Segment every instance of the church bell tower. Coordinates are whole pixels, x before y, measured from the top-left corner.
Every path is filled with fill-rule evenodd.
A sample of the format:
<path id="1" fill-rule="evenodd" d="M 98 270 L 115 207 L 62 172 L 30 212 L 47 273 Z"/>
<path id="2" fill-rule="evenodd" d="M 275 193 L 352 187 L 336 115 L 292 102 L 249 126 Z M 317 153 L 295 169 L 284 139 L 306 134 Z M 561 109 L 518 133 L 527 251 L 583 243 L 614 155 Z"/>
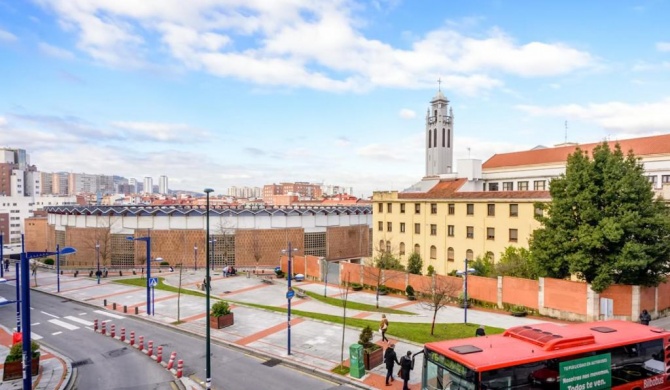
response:
<path id="1" fill-rule="evenodd" d="M 438 91 L 431 101 L 426 116 L 426 177 L 435 176 L 442 174 L 452 173 L 453 169 L 453 114 L 452 110 L 449 106 L 449 101 L 438 87 Z"/>

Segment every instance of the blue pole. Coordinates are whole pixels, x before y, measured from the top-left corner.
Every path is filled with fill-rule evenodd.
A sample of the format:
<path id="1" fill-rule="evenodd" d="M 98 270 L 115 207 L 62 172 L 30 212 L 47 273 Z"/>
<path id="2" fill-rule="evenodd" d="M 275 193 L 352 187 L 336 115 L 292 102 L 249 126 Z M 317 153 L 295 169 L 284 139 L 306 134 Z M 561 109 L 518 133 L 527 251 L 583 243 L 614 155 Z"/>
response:
<path id="1" fill-rule="evenodd" d="M 4 261 L 4 254 L 3 249 L 4 245 L 3 238 L 4 238 L 3 234 L 0 234 L 0 277 L 4 277 L 4 270 L 5 266 Z"/>
<path id="2" fill-rule="evenodd" d="M 288 333 L 287 344 L 287 354 L 291 356 L 291 298 L 288 298 L 288 322 L 287 329 Z M 290 241 L 288 244 L 288 291 L 292 290 L 291 289 L 292 271 L 292 245 Z"/>
<path id="3" fill-rule="evenodd" d="M 468 301 L 467 288 L 468 268 L 468 260 L 466 257 L 465 261 L 465 265 L 464 284 L 464 323 L 467 324 L 467 317 Z"/>
<path id="4" fill-rule="evenodd" d="M 214 191 L 210 187 L 203 190 L 206 194 L 206 275 L 205 279 L 206 291 L 206 325 L 205 323 L 206 331 L 206 390 L 211 388 L 211 345 L 210 316 L 210 292 L 211 288 L 210 275 L 210 210 L 210 193 Z"/>
<path id="5" fill-rule="evenodd" d="M 15 282 L 16 292 L 16 326 L 17 332 L 21 333 L 21 297 L 20 288 L 21 284 L 20 279 L 20 263 L 15 263 L 15 275 L 16 275 L 15 279 L 16 283 Z"/>
<path id="6" fill-rule="evenodd" d="M 56 253 L 57 261 L 56 259 L 57 277 L 57 292 L 60 292 L 60 248 L 59 244 L 57 244 L 56 249 Z"/>
<path id="7" fill-rule="evenodd" d="M 30 317 L 29 275 L 29 260 L 23 250 L 21 256 L 21 284 L 22 291 L 21 306 L 22 304 L 21 320 L 23 327 L 22 337 L 23 345 L 23 389 L 32 389 L 31 361 L 32 363 L 31 340 Z"/>
<path id="8" fill-rule="evenodd" d="M 151 276 L 151 239 L 149 235 L 150 231 L 147 232 L 146 243 L 147 247 L 146 251 L 147 261 L 147 282 L 146 280 L 147 286 L 147 314 L 150 315 L 153 313 L 151 305 L 150 288 L 149 283 Z"/>

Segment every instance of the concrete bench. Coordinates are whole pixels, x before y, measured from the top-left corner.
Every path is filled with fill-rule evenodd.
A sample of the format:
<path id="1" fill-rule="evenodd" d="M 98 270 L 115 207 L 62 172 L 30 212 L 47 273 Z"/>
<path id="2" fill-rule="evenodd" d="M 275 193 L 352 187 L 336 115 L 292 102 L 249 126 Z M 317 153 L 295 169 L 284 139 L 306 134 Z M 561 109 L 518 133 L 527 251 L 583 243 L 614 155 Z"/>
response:
<path id="1" fill-rule="evenodd" d="M 308 296 L 305 292 L 305 291 L 300 289 L 296 289 L 295 291 L 295 295 L 299 298 L 307 298 Z"/>

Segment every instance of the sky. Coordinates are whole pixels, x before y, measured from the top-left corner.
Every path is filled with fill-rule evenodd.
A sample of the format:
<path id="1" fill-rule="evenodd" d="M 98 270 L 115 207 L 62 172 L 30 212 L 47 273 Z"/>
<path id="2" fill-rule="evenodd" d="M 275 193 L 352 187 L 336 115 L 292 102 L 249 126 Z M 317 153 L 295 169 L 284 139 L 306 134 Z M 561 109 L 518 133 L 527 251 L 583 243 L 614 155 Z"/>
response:
<path id="1" fill-rule="evenodd" d="M 454 160 L 469 158 L 485 161 L 494 154 L 525 150 L 541 145 L 552 146 L 565 141 L 587 143 L 667 133 L 670 127 L 670 1 L 578 1 L 490 0 L 468 1 L 426 0 L 160 0 L 0 0 L 0 147 L 26 149 L 38 170 L 113 175 L 139 179 L 168 175 L 170 189 L 225 193 L 229 187 L 260 186 L 272 183 L 306 181 L 353 188 L 353 195 L 367 197 L 374 191 L 403 190 L 425 175 L 425 114 L 439 85 L 454 111 Z"/>

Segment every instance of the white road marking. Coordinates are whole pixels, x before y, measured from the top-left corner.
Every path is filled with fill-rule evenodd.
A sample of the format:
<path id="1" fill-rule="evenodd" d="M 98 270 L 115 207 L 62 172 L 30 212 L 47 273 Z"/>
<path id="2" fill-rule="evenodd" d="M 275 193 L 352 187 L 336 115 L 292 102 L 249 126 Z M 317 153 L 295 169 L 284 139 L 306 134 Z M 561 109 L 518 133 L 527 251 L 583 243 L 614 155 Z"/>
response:
<path id="1" fill-rule="evenodd" d="M 124 317 L 111 313 L 101 310 L 95 310 L 96 313 L 108 316 L 113 318 L 120 319 L 124 319 Z"/>
<path id="2" fill-rule="evenodd" d="M 31 333 L 31 339 L 34 340 L 39 340 L 43 338 L 43 337 L 39 335 L 32 332 Z"/>
<path id="3" fill-rule="evenodd" d="M 81 313 L 78 315 L 83 316 L 87 314 L 88 313 Z"/>
<path id="4" fill-rule="evenodd" d="M 43 311 L 40 312 L 48 316 L 55 318 L 61 318 L 59 317 Z"/>
<path id="5" fill-rule="evenodd" d="M 52 335 L 58 335 L 62 333 L 63 332 L 60 331 L 52 333 Z"/>
<path id="6" fill-rule="evenodd" d="M 31 323 L 31 327 L 32 326 L 40 325 L 40 323 L 38 322 L 34 323 Z"/>
<path id="7" fill-rule="evenodd" d="M 79 329 L 79 327 L 60 320 L 52 319 L 54 320 L 49 320 L 50 323 L 60 326 L 69 330 L 74 330 Z"/>
<path id="8" fill-rule="evenodd" d="M 88 326 L 92 326 L 94 325 L 93 322 L 88 321 L 81 319 L 77 317 L 71 316 L 67 316 L 63 318 L 83 325 Z"/>

